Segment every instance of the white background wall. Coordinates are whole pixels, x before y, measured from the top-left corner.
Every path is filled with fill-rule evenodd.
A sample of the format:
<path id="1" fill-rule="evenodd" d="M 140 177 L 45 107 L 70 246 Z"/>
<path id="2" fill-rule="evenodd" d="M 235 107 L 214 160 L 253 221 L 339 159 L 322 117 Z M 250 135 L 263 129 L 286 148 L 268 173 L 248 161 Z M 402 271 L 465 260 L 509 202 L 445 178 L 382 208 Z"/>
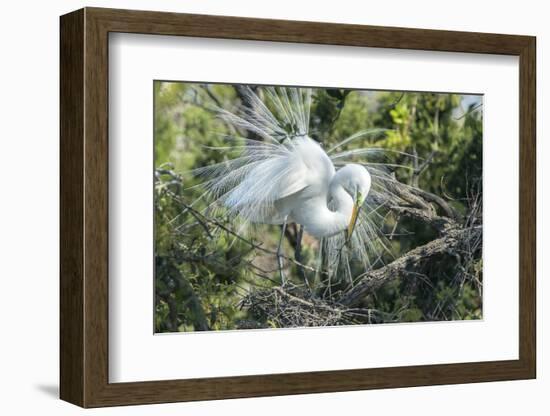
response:
<path id="1" fill-rule="evenodd" d="M 319 1 L 276 0 L 271 1 L 233 0 L 222 2 L 213 0 L 173 1 L 164 0 L 84 1 L 57 0 L 45 2 L 4 2 L 0 15 L 0 84 L 0 181 L 2 196 L 0 207 L 0 319 L 2 326 L 0 349 L 0 410 L 2 414 L 44 414 L 67 415 L 84 412 L 78 408 L 58 400 L 58 84 L 58 16 L 83 6 L 97 6 L 334 22 L 536 35 L 538 43 L 538 224 L 538 349 L 538 380 L 298 396 L 117 408 L 87 411 L 88 414 L 118 415 L 221 414 L 257 415 L 306 414 L 328 415 L 353 413 L 364 414 L 450 415 L 514 414 L 547 415 L 550 410 L 550 363 L 544 351 L 549 332 L 541 330 L 549 315 L 543 301 L 550 300 L 544 274 L 549 264 L 543 253 L 550 229 L 547 220 L 543 224 L 542 212 L 549 209 L 548 190 L 542 191 L 550 170 L 542 166 L 550 160 L 550 148 L 543 131 L 545 105 L 550 99 L 546 61 L 550 55 L 550 27 L 544 1 L 485 1 L 462 0 L 457 2 L 395 0 L 371 2 L 347 0 Z"/>

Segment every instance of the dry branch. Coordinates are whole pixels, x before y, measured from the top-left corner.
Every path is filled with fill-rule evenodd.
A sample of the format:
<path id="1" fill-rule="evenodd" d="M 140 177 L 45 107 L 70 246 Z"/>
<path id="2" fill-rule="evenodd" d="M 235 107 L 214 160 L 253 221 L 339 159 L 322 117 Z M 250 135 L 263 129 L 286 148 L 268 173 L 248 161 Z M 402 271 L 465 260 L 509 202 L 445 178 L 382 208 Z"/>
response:
<path id="1" fill-rule="evenodd" d="M 437 255 L 452 253 L 456 251 L 461 246 L 467 243 L 470 239 L 475 240 L 481 235 L 481 225 L 476 227 L 465 229 L 456 229 L 448 231 L 444 236 L 412 250 L 403 255 L 391 263 L 379 269 L 367 272 L 359 277 L 359 283 L 349 290 L 339 301 L 340 304 L 347 306 L 353 306 L 358 304 L 368 294 L 382 286 L 411 272 L 417 273 L 419 267 L 429 259 Z"/>

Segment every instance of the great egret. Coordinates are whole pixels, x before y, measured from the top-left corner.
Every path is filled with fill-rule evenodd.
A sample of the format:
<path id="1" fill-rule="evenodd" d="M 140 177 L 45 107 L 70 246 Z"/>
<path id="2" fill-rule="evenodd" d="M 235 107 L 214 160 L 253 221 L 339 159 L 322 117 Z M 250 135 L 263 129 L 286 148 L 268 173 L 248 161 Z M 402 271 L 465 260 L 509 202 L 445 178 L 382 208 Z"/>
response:
<path id="1" fill-rule="evenodd" d="M 366 269 L 370 267 L 372 256 L 379 256 L 377 247 L 384 240 L 376 221 L 377 207 L 394 196 L 380 183 L 391 179 L 381 166 L 350 163 L 336 169 L 347 158 L 354 156 L 368 156 L 378 153 L 377 149 L 356 149 L 334 153 L 338 149 L 370 132 L 359 132 L 327 150 L 309 136 L 310 110 L 312 98 L 312 89 L 303 88 L 261 87 L 263 98 L 248 86 L 239 90 L 244 104 L 239 114 L 220 108 L 216 109 L 220 116 L 237 131 L 249 132 L 247 139 L 236 135 L 228 136 L 229 146 L 213 148 L 234 155 L 224 162 L 196 169 L 194 173 L 203 179 L 207 198 L 219 204 L 246 224 L 278 224 L 282 226 L 277 252 L 280 277 L 284 285 L 285 280 L 281 255 L 282 243 L 287 224 L 294 222 L 300 226 L 300 235 L 303 230 L 320 240 L 320 251 L 325 253 L 329 276 L 335 274 L 340 264 L 344 264 L 345 274 L 352 280 L 349 264 L 350 258 L 354 256 L 362 261 Z"/>

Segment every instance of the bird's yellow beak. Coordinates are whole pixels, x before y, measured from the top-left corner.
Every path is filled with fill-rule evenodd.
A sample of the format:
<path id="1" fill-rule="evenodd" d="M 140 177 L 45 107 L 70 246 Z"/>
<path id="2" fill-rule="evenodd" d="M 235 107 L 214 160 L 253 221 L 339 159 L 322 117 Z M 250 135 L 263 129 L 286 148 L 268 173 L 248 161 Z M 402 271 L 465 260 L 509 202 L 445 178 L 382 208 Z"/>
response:
<path id="1" fill-rule="evenodd" d="M 347 232 L 348 240 L 351 239 L 352 234 L 356 224 L 359 210 L 359 206 L 355 203 L 354 203 L 351 216 L 350 222 L 348 226 Z"/>
<path id="2" fill-rule="evenodd" d="M 357 198 L 353 205 L 351 217 L 350 222 L 347 229 L 347 243 L 351 242 L 352 235 L 356 225 L 358 219 L 358 215 L 365 198 L 360 194 L 358 194 Z"/>

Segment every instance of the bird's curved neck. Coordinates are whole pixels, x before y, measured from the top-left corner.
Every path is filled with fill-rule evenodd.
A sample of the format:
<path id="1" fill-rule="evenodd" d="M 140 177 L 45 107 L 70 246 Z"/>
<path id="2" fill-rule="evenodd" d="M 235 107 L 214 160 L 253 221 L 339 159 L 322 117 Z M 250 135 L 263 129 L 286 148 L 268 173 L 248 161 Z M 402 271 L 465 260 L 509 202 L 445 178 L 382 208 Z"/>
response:
<path id="1" fill-rule="evenodd" d="M 338 222 L 342 230 L 346 228 L 349 223 L 352 214 L 353 206 L 353 199 L 348 192 L 346 192 L 342 186 L 338 183 L 332 183 L 329 189 L 328 201 L 330 201 L 332 210 L 336 215 L 334 220 Z M 343 220 L 343 224 L 339 223 Z"/>
<path id="2" fill-rule="evenodd" d="M 307 232 L 318 238 L 333 236 L 334 235 L 345 230 L 348 226 L 350 221 L 353 207 L 353 199 L 344 189 L 339 183 L 333 183 L 329 188 L 328 194 L 324 195 L 318 199 L 308 201 L 303 212 L 308 214 L 301 218 L 296 218 L 298 222 L 304 225 Z"/>

